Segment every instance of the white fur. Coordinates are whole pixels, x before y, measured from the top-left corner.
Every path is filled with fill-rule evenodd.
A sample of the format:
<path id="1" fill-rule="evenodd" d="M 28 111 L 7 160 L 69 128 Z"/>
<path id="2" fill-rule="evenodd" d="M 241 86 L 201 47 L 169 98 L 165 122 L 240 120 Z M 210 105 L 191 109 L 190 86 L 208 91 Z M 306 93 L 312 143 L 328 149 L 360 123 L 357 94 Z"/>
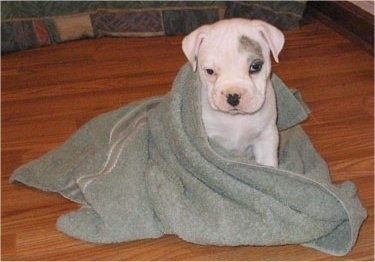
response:
<path id="1" fill-rule="evenodd" d="M 284 36 L 278 29 L 262 21 L 236 18 L 237 19 L 222 20 L 213 24 L 200 27 L 184 38 L 182 46 L 185 54 L 195 70 L 198 70 L 202 85 L 201 89 L 202 119 L 208 137 L 225 148 L 237 154 L 249 154 L 251 150 L 259 164 L 278 167 L 277 152 L 279 137 L 276 125 L 277 112 L 274 92 L 270 78 L 271 68 L 270 51 L 278 63 L 278 55 L 284 45 Z M 251 63 L 260 58 L 263 62 L 263 67 L 258 73 L 249 74 L 249 68 Z M 234 106 L 228 103 L 228 94 L 240 94 L 239 104 Z M 254 45 L 247 44 L 243 49 L 239 39 L 245 35 Z M 207 69 L 213 70 L 213 74 L 208 74 Z"/>

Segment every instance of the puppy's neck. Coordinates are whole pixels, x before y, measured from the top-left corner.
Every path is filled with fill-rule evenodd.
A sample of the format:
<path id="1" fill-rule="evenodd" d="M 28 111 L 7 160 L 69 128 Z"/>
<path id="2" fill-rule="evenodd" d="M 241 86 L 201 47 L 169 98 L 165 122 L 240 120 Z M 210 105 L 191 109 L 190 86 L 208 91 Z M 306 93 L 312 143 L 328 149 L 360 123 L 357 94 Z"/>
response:
<path id="1" fill-rule="evenodd" d="M 247 154 L 249 145 L 246 145 L 246 140 L 248 140 L 243 137 L 243 133 L 245 133 L 247 128 L 237 128 L 245 119 L 247 115 L 234 115 L 216 110 L 211 107 L 209 101 L 208 96 L 208 92 L 207 88 L 203 87 L 201 89 L 201 104 L 202 120 L 204 128 L 209 140 L 212 140 L 226 149 L 237 155 Z M 245 143 L 240 141 L 244 140 Z"/>
<path id="2" fill-rule="evenodd" d="M 260 110 L 254 114 L 232 114 L 223 112 L 212 108 L 209 102 L 208 93 L 208 88 L 204 86 L 201 86 L 201 104 L 202 122 L 209 140 L 212 140 L 226 149 L 237 155 L 243 155 L 248 154 L 251 147 L 263 131 L 271 125 L 274 125 L 276 121 L 275 100 L 271 82 L 268 82 L 269 86 L 267 88 L 265 105 Z"/>

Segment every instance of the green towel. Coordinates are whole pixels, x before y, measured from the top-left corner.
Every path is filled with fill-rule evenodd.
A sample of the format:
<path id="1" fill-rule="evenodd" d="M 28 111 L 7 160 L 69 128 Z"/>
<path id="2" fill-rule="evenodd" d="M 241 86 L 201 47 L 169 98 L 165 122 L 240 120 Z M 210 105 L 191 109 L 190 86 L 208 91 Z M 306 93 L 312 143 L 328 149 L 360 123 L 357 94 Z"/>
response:
<path id="1" fill-rule="evenodd" d="M 258 165 L 251 156 L 245 157 L 234 156 L 208 139 L 202 124 L 200 103 L 199 78 L 186 63 L 177 75 L 171 91 L 164 96 L 145 99 L 94 118 L 81 128 L 60 147 L 17 169 L 10 179 L 45 191 L 56 192 L 82 205 L 80 209 L 61 216 L 57 222 L 57 228 L 70 236 L 87 241 L 99 243 L 109 243 L 159 237 L 165 234 L 174 234 L 187 241 L 202 244 L 235 246 L 240 245 L 273 245 L 300 244 L 335 255 L 346 255 L 355 243 L 360 226 L 367 215 L 356 194 L 354 183 L 348 182 L 337 185 L 331 183 L 327 166 L 315 149 L 298 123 L 307 118 L 308 112 L 297 92 L 292 93 L 276 75 L 272 76 L 278 107 L 278 125 L 280 132 L 279 169 Z"/>

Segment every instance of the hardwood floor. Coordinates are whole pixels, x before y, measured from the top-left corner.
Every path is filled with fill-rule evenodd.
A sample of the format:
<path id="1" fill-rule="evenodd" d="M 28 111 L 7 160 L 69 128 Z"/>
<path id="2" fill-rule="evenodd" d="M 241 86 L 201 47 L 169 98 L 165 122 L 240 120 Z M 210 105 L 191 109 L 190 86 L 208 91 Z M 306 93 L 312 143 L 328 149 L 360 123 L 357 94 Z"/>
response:
<path id="1" fill-rule="evenodd" d="M 201 246 L 185 242 L 174 236 L 166 236 L 159 239 L 107 245 L 96 245 L 73 239 L 57 231 L 54 222 L 62 214 L 77 208 L 78 206 L 58 195 L 38 191 L 18 184 L 10 186 L 8 179 L 12 171 L 20 165 L 38 157 L 59 145 L 84 123 L 95 116 L 141 98 L 156 95 L 163 95 L 168 91 L 178 70 L 186 61 L 180 47 L 182 37 L 132 38 L 107 38 L 77 41 L 43 48 L 2 55 L 2 112 L 1 217 L 1 260 L 374 260 L 374 58 L 348 40 L 318 22 L 313 22 L 296 31 L 286 32 L 286 45 L 280 57 L 280 64 L 275 64 L 274 71 L 292 88 L 299 89 L 312 112 L 309 118 L 303 125 L 317 149 L 329 164 L 332 179 L 335 183 L 350 179 L 357 185 L 359 197 L 368 211 L 369 216 L 363 225 L 357 243 L 346 257 L 333 257 L 317 251 L 299 246 L 257 247 L 246 246 L 234 247 Z"/>

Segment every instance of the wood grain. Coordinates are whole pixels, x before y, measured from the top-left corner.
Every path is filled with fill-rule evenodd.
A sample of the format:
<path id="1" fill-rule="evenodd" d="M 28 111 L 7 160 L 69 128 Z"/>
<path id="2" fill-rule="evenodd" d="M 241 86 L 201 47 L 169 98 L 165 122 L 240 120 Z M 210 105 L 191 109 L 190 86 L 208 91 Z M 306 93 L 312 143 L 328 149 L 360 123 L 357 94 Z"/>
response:
<path id="1" fill-rule="evenodd" d="M 315 17 L 320 21 L 321 21 L 328 26 L 341 33 L 356 43 L 360 45 L 371 54 L 374 55 L 374 16 L 371 14 L 363 10 L 349 1 L 309 1 L 307 4 L 307 8 L 305 12 Z"/>
<path id="2" fill-rule="evenodd" d="M 77 205 L 57 195 L 38 191 L 18 184 L 12 185 L 7 183 L 11 172 L 20 165 L 38 157 L 61 144 L 76 130 L 87 121 L 98 114 L 112 110 L 130 102 L 146 97 L 165 94 L 170 88 L 177 71 L 186 61 L 180 47 L 182 37 L 130 38 L 107 38 L 78 41 L 4 55 L 2 59 L 2 155 L 1 174 L 2 190 L 1 207 L 2 211 L 1 254 L 3 260 L 374 260 L 374 163 L 373 156 L 374 142 L 373 129 L 374 85 L 373 78 L 374 62 L 370 55 L 351 42 L 320 23 L 312 21 L 297 31 L 286 32 L 286 45 L 280 57 L 280 64 L 274 64 L 274 70 L 290 87 L 299 89 L 312 112 L 311 116 L 303 125 L 317 149 L 328 162 L 331 171 L 332 180 L 337 183 L 350 179 L 356 183 L 359 195 L 369 214 L 360 232 L 357 244 L 346 257 L 333 257 L 314 250 L 295 245 L 272 247 L 253 247 L 249 246 L 231 247 L 201 246 L 185 242 L 174 236 L 165 236 L 159 239 L 107 245 L 96 245 L 73 239 L 57 231 L 54 223 L 61 214 L 77 208 Z"/>

